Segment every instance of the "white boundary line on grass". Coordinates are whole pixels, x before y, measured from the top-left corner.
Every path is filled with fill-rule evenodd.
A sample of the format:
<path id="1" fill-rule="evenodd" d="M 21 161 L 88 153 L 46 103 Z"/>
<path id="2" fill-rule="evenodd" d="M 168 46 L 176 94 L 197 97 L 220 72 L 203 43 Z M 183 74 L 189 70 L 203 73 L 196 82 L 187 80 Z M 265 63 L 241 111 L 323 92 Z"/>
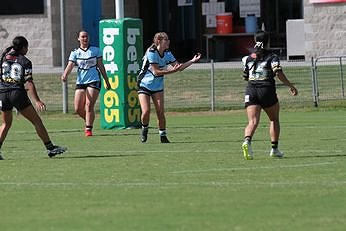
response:
<path id="1" fill-rule="evenodd" d="M 244 181 L 240 182 L 228 181 L 203 181 L 181 182 L 106 182 L 102 183 L 94 182 L 0 182 L 0 186 L 11 186 L 20 187 L 24 186 L 35 187 L 66 187 L 83 187 L 87 186 L 96 187 L 104 186 L 105 187 L 144 187 L 167 188 L 171 187 L 192 186 L 212 186 L 221 187 L 242 186 L 246 186 L 251 185 L 251 187 L 256 186 L 264 186 L 277 187 L 297 185 L 314 185 L 318 184 L 329 185 L 345 185 L 346 181 L 328 181 L 326 180 L 320 181 L 315 181 L 279 181 L 275 182 L 263 181 Z"/>
<path id="2" fill-rule="evenodd" d="M 317 163 L 302 164 L 292 165 L 285 165 L 265 166 L 245 167 L 225 168 L 216 168 L 210 169 L 190 170 L 185 170 L 169 172 L 172 174 L 181 174 L 192 173 L 190 174 L 197 173 L 213 172 L 220 171 L 226 171 L 245 170 L 249 170 L 264 169 L 268 169 L 287 168 L 301 168 L 318 166 L 325 165 L 330 165 L 338 163 L 339 162 L 321 162 Z"/>
<path id="3" fill-rule="evenodd" d="M 153 146 L 156 150 L 142 150 L 139 152 L 144 153 L 164 153 L 162 154 L 169 153 L 218 153 L 222 154 L 226 152 L 226 153 L 230 153 L 230 151 L 237 151 L 240 153 L 239 156 L 242 156 L 242 151 L 240 150 L 242 149 L 237 146 L 230 146 L 228 150 L 223 152 L 221 152 L 218 150 L 213 150 L 213 148 L 207 149 L 196 149 L 193 151 L 189 150 L 183 151 L 185 150 L 157 150 L 157 148 Z M 344 150 L 338 149 L 333 150 L 313 149 L 309 149 L 308 153 L 343 153 Z M 108 154 L 117 153 L 131 153 L 138 154 L 138 151 L 128 150 L 97 150 L 97 153 L 110 153 Z M 69 152 L 74 153 L 95 153 L 95 151 L 93 150 L 85 150 L 67 149 L 67 153 L 63 155 L 68 155 Z M 268 152 L 268 154 L 270 150 L 269 148 L 267 149 L 257 149 L 255 150 L 259 153 L 265 152 L 264 153 Z M 16 150 L 12 152 L 14 153 L 28 153 L 28 151 L 23 149 L 19 150 Z M 305 153 L 308 152 L 305 150 L 298 150 L 293 152 Z M 44 148 L 38 152 L 45 152 Z M 11 153 L 11 151 L 6 151 L 5 149 L 5 153 Z M 157 143 L 157 145 L 161 146 L 163 144 Z M 289 156 L 293 156 L 295 155 L 291 155 Z"/>

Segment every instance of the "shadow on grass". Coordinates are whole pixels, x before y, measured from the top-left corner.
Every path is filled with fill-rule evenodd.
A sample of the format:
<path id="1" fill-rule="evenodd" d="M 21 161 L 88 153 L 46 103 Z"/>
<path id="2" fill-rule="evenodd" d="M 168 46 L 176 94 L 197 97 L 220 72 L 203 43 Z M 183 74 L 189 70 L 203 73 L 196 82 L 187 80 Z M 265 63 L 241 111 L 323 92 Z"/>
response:
<path id="1" fill-rule="evenodd" d="M 171 143 L 184 144 L 197 144 L 214 143 L 236 143 L 242 145 L 240 144 L 244 141 L 240 140 L 237 141 L 233 140 L 203 140 L 201 141 L 171 141 Z"/>
<path id="2" fill-rule="evenodd" d="M 346 154 L 337 154 L 329 155 L 325 154 L 327 155 L 323 155 L 317 154 L 319 155 L 311 155 L 295 156 L 286 156 L 283 158 L 292 159 L 297 159 L 312 158 L 323 158 L 338 157 L 346 157 Z"/>
<path id="3" fill-rule="evenodd" d="M 144 156 L 144 154 L 130 154 L 132 155 L 126 154 L 118 154 L 114 155 L 93 155 L 77 156 L 59 156 L 54 158 L 59 159 L 76 159 L 93 158 L 116 158 L 127 157 L 131 157 Z"/>

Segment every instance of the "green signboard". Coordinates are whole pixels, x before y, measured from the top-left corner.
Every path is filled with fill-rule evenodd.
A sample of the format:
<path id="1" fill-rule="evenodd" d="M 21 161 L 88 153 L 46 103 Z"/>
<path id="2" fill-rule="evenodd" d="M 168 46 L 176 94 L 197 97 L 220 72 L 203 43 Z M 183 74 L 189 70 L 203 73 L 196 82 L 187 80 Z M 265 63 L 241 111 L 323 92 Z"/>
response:
<path id="1" fill-rule="evenodd" d="M 142 23 L 141 19 L 125 18 L 123 19 L 115 19 L 101 20 L 99 28 L 100 40 L 100 47 L 103 57 L 103 61 L 111 87 L 112 88 L 106 91 L 104 83 L 100 93 L 100 104 L 101 128 L 106 129 L 120 129 L 140 126 L 140 118 L 141 112 L 137 92 L 137 85 L 136 81 L 137 75 L 140 69 L 143 55 L 143 42 Z"/>

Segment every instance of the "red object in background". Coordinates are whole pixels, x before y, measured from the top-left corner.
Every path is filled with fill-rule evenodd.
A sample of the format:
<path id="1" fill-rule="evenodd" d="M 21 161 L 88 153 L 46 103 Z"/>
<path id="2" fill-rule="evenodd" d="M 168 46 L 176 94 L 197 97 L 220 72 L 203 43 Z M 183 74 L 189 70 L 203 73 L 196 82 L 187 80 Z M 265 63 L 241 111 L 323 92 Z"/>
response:
<path id="1" fill-rule="evenodd" d="M 233 17 L 232 13 L 222 13 L 224 14 L 220 14 L 216 15 L 216 33 L 219 34 L 228 34 L 233 32 Z"/>

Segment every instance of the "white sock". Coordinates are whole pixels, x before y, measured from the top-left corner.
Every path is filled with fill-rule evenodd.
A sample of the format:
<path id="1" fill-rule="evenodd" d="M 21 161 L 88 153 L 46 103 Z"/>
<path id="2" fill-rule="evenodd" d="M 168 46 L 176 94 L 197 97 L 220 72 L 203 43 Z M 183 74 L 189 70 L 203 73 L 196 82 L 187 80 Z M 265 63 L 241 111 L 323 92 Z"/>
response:
<path id="1" fill-rule="evenodd" d="M 163 130 L 159 130 L 159 135 L 162 136 L 166 136 L 167 134 L 165 129 Z"/>

